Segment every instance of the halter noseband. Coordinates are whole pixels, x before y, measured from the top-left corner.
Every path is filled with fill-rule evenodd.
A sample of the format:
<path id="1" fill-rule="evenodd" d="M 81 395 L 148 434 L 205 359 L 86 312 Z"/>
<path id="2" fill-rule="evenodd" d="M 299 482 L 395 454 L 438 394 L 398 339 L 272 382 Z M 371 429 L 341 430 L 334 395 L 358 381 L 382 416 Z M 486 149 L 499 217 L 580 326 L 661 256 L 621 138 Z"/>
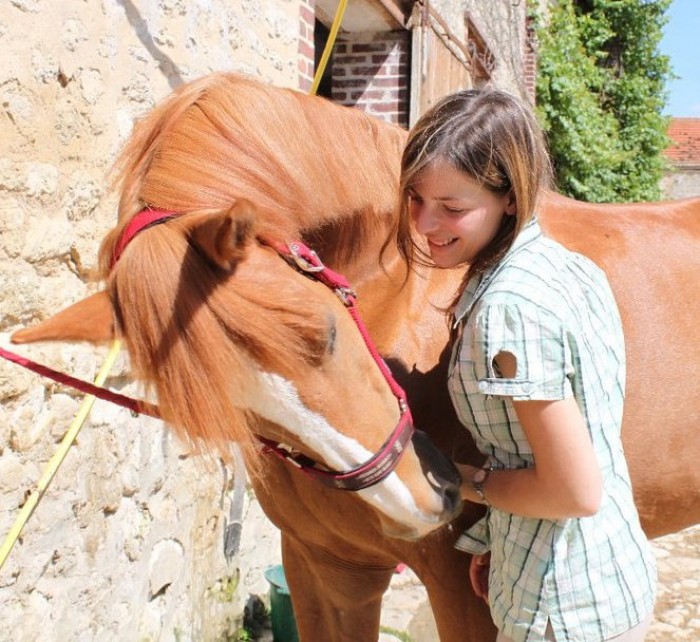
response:
<path id="1" fill-rule="evenodd" d="M 378 451 L 366 461 L 353 469 L 341 472 L 325 470 L 310 458 L 295 451 L 284 444 L 257 435 L 265 451 L 273 453 L 329 487 L 341 490 L 358 491 L 376 484 L 386 478 L 395 468 L 414 431 L 412 419 L 405 393 L 396 381 L 373 343 L 356 307 L 357 296 L 346 279 L 323 264 L 315 252 L 299 241 L 284 244 L 262 240 L 297 270 L 319 281 L 328 287 L 341 299 L 358 328 L 366 346 L 397 400 L 401 414 L 398 424 Z M 160 418 L 158 407 L 152 404 L 110 391 L 104 388 L 57 371 L 0 348 L 0 356 L 45 377 L 129 409 L 133 412 Z M 128 245 L 137 234 L 149 228 L 166 222 L 179 215 L 175 212 L 149 207 L 136 214 L 125 228 L 116 245 L 111 259 L 110 270 L 114 267 Z"/>

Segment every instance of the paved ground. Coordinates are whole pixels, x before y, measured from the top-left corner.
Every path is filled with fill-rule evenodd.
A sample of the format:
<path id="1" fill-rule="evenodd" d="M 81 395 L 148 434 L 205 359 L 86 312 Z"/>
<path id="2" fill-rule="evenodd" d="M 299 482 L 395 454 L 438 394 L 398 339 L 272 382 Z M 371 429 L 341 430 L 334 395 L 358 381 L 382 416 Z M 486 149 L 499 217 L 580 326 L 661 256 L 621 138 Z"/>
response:
<path id="1" fill-rule="evenodd" d="M 661 538 L 654 542 L 659 568 L 660 588 L 655 615 L 655 621 L 645 642 L 700 642 L 700 526 L 695 526 L 680 533 Z"/>
<path id="2" fill-rule="evenodd" d="M 700 642 L 700 525 L 690 529 L 653 541 L 658 562 L 660 585 L 654 621 L 645 642 Z M 402 573 L 395 575 L 390 588 L 384 599 L 381 622 L 385 631 L 380 635 L 379 642 L 439 642 L 433 619 L 423 587 L 410 570 L 406 570 Z M 390 634 L 387 630 L 393 630 L 396 634 Z"/>
<path id="3" fill-rule="evenodd" d="M 700 642 L 700 525 L 678 533 L 655 540 L 653 544 L 658 561 L 660 585 L 654 621 L 645 642 Z M 378 642 L 439 642 L 433 619 L 424 588 L 409 568 L 394 576 L 389 590 L 384 598 L 381 620 L 382 630 Z M 272 642 L 271 632 L 267 628 L 255 642 Z"/>

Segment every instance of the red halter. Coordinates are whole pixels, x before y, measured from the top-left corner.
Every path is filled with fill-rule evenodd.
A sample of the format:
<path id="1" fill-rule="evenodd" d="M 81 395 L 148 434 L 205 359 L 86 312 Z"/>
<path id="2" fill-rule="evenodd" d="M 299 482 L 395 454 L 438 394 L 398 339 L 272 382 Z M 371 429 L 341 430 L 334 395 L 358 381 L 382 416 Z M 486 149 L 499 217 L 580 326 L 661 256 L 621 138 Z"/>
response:
<path id="1" fill-rule="evenodd" d="M 138 233 L 153 226 L 167 222 L 177 215 L 173 212 L 161 209 L 148 207 L 142 210 L 133 217 L 124 230 L 117 243 L 114 249 L 110 265 L 110 270 L 113 269 L 119 259 L 128 245 Z"/>
<path id="2" fill-rule="evenodd" d="M 325 485 L 336 489 L 358 491 L 378 483 L 387 477 L 394 469 L 414 431 L 412 419 L 405 393 L 395 380 L 386 364 L 379 354 L 356 308 L 356 295 L 346 279 L 323 264 L 315 252 L 299 241 L 283 244 L 270 241 L 262 241 L 278 252 L 292 266 L 326 285 L 341 299 L 354 320 L 369 351 L 398 402 L 401 415 L 397 425 L 379 451 L 362 464 L 348 471 L 338 472 L 319 468 L 316 462 L 280 443 L 258 436 L 266 451 L 274 453 Z M 45 377 L 129 409 L 133 412 L 145 414 L 159 418 L 158 406 L 125 396 L 57 371 L 0 348 L 0 356 Z M 175 212 L 148 207 L 135 215 L 126 227 L 115 248 L 111 262 L 112 269 L 130 242 L 138 233 L 158 224 L 164 223 L 177 216 Z"/>

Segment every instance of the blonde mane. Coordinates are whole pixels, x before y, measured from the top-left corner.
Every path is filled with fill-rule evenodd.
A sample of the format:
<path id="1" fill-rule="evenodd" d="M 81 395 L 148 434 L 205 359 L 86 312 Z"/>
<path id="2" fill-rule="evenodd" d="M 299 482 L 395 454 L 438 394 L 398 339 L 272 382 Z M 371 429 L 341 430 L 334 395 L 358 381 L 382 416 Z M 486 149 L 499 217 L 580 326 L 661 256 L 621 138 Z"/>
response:
<path id="1" fill-rule="evenodd" d="M 252 418 L 233 404 L 237 392 L 245 388 L 251 357 L 264 368 L 288 375 L 296 362 L 318 359 L 328 322 L 302 304 L 300 295 L 283 286 L 285 265 L 274 275 L 261 274 L 251 283 L 209 262 L 189 241 L 187 228 L 191 219 L 229 208 L 244 198 L 255 205 L 254 235 L 280 241 L 334 229 L 337 257 L 346 249 L 348 229 L 355 237 L 351 247 L 361 247 L 362 238 L 386 226 L 393 211 L 403 131 L 346 108 L 292 91 L 273 88 L 236 75 L 216 74 L 183 86 L 137 125 L 118 162 L 118 183 L 121 189 L 118 224 L 106 237 L 100 249 L 100 269 L 108 283 L 119 329 L 125 338 L 136 376 L 155 391 L 166 421 L 182 436 L 225 452 L 230 441 L 251 444 Z M 146 205 L 172 210 L 183 215 L 138 235 L 110 274 L 110 263 L 116 243 L 131 218 Z"/>

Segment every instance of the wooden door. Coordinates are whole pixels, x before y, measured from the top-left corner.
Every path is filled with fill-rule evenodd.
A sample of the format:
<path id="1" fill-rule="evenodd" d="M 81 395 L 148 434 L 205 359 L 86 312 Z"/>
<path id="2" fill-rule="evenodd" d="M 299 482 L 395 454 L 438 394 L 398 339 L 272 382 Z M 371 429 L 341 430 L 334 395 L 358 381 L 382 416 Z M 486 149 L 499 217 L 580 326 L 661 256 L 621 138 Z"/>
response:
<path id="1" fill-rule="evenodd" d="M 464 42 L 454 35 L 441 19 L 424 4 L 416 2 L 411 19 L 412 33 L 412 50 L 410 124 L 414 124 L 418 117 L 444 95 L 462 89 L 472 88 L 473 84 L 469 52 Z"/>

